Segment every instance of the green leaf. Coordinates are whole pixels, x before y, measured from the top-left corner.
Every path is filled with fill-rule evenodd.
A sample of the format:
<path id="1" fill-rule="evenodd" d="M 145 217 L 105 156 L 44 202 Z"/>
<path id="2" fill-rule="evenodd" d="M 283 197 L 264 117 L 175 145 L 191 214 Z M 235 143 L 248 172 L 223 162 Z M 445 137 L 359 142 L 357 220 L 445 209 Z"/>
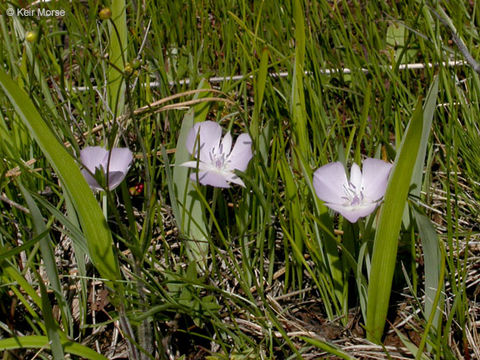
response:
<path id="1" fill-rule="evenodd" d="M 0 263 L 4 260 L 19 254 L 20 253 L 30 248 L 36 244 L 38 242 L 43 239 L 46 234 L 47 234 L 49 230 L 48 229 L 29 240 L 24 242 L 22 245 L 11 248 L 7 246 L 0 247 Z"/>
<path id="2" fill-rule="evenodd" d="M 175 166 L 173 172 L 173 184 L 169 188 L 173 188 L 174 193 L 170 196 L 175 197 L 178 205 L 178 213 L 175 218 L 182 234 L 187 238 L 186 247 L 188 256 L 190 260 L 196 262 L 199 269 L 205 269 L 208 252 L 208 239 L 207 241 L 208 228 L 204 208 L 195 188 L 189 177 L 189 168 L 181 166 L 182 163 L 189 161 L 191 157 L 186 148 L 186 140 L 190 130 L 196 122 L 201 122 L 205 120 L 209 109 L 209 105 L 205 103 L 201 103 L 192 109 L 190 109 L 184 117 L 177 143 L 175 161 Z M 207 97 L 209 92 L 196 93 L 195 98 Z M 201 81 L 199 88 L 209 88 L 208 83 Z"/>
<path id="3" fill-rule="evenodd" d="M 26 93 L 6 74 L 4 70 L 0 68 L 0 86 L 10 101 L 19 117 L 29 130 L 31 135 L 36 141 L 42 150 L 45 156 L 54 169 L 60 180 L 62 185 L 68 192 L 73 201 L 80 220 L 81 225 L 86 237 L 90 257 L 102 277 L 111 281 L 120 279 L 120 274 L 117 262 L 112 247 L 113 242 L 111 234 L 99 205 L 94 196 L 92 191 L 83 177 L 77 164 L 51 131 Z"/>
<path id="4" fill-rule="evenodd" d="M 351 360 L 356 359 L 355 358 L 344 352 L 339 349 L 333 345 L 326 342 L 322 341 L 321 340 L 303 336 L 300 336 L 301 339 L 310 344 L 329 353 L 330 354 L 334 355 L 342 359 L 349 360 Z"/>
<path id="5" fill-rule="evenodd" d="M 22 336 L 18 337 L 14 337 L 0 340 L 0 351 L 30 348 L 31 349 L 50 349 L 49 339 L 45 336 Z M 61 342 L 66 353 L 68 353 L 79 356 L 85 359 L 98 360 L 107 360 L 107 358 L 93 350 L 76 342 L 74 342 L 62 337 Z"/>
<path id="6" fill-rule="evenodd" d="M 398 241 L 403 212 L 412 178 L 413 171 L 420 145 L 423 131 L 423 111 L 420 99 L 419 100 L 404 136 L 402 143 L 398 152 L 385 195 L 375 236 L 369 282 L 366 326 L 368 339 L 380 344 L 386 319 L 389 302 L 398 246 Z"/>
<path id="7" fill-rule="evenodd" d="M 60 222 L 63 226 L 62 231 L 71 239 L 75 249 L 75 251 L 80 251 L 86 254 L 88 253 L 88 248 L 86 240 L 84 235 L 79 228 L 78 224 L 71 223 L 73 222 L 59 210 L 39 195 L 32 192 L 30 192 L 29 195 L 34 198 L 37 202 L 54 216 L 56 220 Z M 74 212 L 69 210 L 69 199 L 65 198 L 65 204 L 67 209 L 67 213 Z"/>
<path id="8" fill-rule="evenodd" d="M 57 323 L 54 318 L 51 305 L 45 285 L 40 275 L 36 272 L 38 283 L 40 288 L 42 303 L 42 313 L 46 329 L 50 344 L 53 357 L 56 360 L 64 360 L 64 354 L 59 334 L 59 328 Z"/>
<path id="9" fill-rule="evenodd" d="M 414 216 L 418 227 L 423 250 L 425 266 L 425 316 L 428 319 L 432 311 L 432 303 L 439 285 L 439 274 L 441 267 L 441 253 L 437 236 L 434 228 L 429 219 L 415 211 Z M 418 198 L 420 197 L 424 170 L 425 157 L 434 113 L 436 108 L 436 101 L 438 94 L 439 79 L 437 75 L 431 86 L 425 102 L 424 109 L 423 123 L 424 123 L 421 141 L 412 178 L 413 187 L 411 194 Z M 439 314 L 437 309 L 433 323 L 437 324 Z"/>
<path id="10" fill-rule="evenodd" d="M 40 250 L 50 284 L 51 288 L 54 290 L 55 296 L 62 312 L 62 317 L 65 325 L 68 325 L 68 321 L 72 318 L 67 302 L 64 296 L 58 272 L 53 248 L 51 244 L 51 239 L 39 208 L 30 194 L 19 181 L 19 186 L 30 210 L 34 225 L 35 235 L 45 233 L 41 239 L 39 244 Z M 39 281 L 40 285 L 43 286 L 43 282 Z M 44 296 L 42 291 L 42 301 Z M 46 320 L 44 312 L 44 319 Z"/>
<path id="11" fill-rule="evenodd" d="M 108 86 L 109 106 L 115 116 L 123 114 L 125 99 L 125 82 L 123 76 L 123 72 L 127 54 L 127 34 L 126 11 L 126 5 L 125 0 L 112 0 L 111 5 L 112 16 L 109 25 L 109 56 L 110 64 L 108 70 Z"/>
<path id="12" fill-rule="evenodd" d="M 419 197 L 421 192 L 422 181 L 424 170 L 425 157 L 434 113 L 436 108 L 436 101 L 438 94 L 438 89 L 439 79 L 437 75 L 429 90 L 427 97 L 425 101 L 423 119 L 423 130 L 419 150 L 417 156 L 412 179 L 412 183 L 414 187 L 411 192 L 412 195 Z"/>
<path id="13" fill-rule="evenodd" d="M 260 114 L 260 110 L 262 106 L 265 88 L 265 86 L 267 81 L 268 69 L 269 50 L 265 47 L 262 51 L 259 68 L 258 75 L 255 82 L 255 99 L 254 110 L 251 124 L 249 128 L 252 136 L 253 142 L 257 148 L 259 141 L 260 125 L 259 120 Z"/>
<path id="14" fill-rule="evenodd" d="M 309 152 L 307 125 L 307 120 L 303 82 L 304 72 L 305 46 L 305 29 L 303 8 L 301 4 L 300 0 L 295 0 L 293 5 L 295 25 L 295 39 L 296 43 L 295 50 L 295 60 L 293 74 L 291 105 L 291 114 L 296 143 L 299 147 L 300 151 L 304 158 L 308 158 Z"/>
<path id="15" fill-rule="evenodd" d="M 437 331 L 436 326 L 439 322 L 443 307 L 443 283 L 445 267 L 445 259 L 441 250 L 438 237 L 434 227 L 430 220 L 425 216 L 415 211 L 415 218 L 422 245 L 424 260 L 425 282 L 424 286 L 425 296 L 425 318 L 427 322 L 419 347 L 422 352 L 428 333 L 428 329 L 433 323 L 433 328 Z"/>

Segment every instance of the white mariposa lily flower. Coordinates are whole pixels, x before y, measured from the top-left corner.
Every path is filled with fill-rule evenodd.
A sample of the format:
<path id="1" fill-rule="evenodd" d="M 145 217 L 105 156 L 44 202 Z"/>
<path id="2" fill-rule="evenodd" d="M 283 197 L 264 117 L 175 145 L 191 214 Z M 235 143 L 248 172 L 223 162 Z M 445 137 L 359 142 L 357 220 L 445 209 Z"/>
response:
<path id="1" fill-rule="evenodd" d="M 325 165 L 315 171 L 313 178 L 313 185 L 317 195 L 320 199 L 324 201 L 326 206 L 339 213 L 352 223 L 354 223 L 361 217 L 365 217 L 372 213 L 379 204 L 385 193 L 392 164 L 378 159 L 368 158 L 363 161 L 363 172 L 358 165 L 354 163 L 351 169 L 350 180 L 348 180 L 343 163 L 336 162 Z"/>
<path id="2" fill-rule="evenodd" d="M 187 136 L 186 145 L 188 152 L 194 156 L 197 160 L 183 163 L 182 166 L 198 169 L 198 174 L 194 173 L 190 176 L 193 181 L 198 180 L 201 184 L 224 188 L 230 187 L 229 182 L 245 186 L 243 182 L 234 172 L 234 170 L 245 171 L 251 158 L 253 156 L 251 147 L 252 143 L 251 137 L 247 133 L 240 134 L 232 150 L 232 138 L 229 132 L 222 138 L 222 129 L 218 123 L 211 121 L 204 121 L 194 125 Z"/>
<path id="3" fill-rule="evenodd" d="M 94 190 L 103 190 L 103 189 L 92 175 L 96 173 L 96 171 L 101 171 L 105 177 L 109 190 L 113 190 L 122 182 L 126 175 L 133 159 L 132 152 L 127 148 L 114 148 L 109 151 L 102 147 L 96 146 L 90 146 L 80 150 L 80 160 L 84 167 L 82 173 L 90 187 Z M 109 152 L 111 154 L 109 160 Z"/>

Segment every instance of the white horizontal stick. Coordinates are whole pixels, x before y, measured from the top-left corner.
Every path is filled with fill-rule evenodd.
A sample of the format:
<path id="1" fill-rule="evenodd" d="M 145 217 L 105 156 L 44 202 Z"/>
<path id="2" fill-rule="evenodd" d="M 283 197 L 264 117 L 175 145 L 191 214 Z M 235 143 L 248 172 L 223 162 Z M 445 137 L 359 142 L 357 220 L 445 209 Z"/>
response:
<path id="1" fill-rule="evenodd" d="M 398 68 L 401 70 L 416 70 L 435 67 L 441 65 L 445 67 L 451 67 L 467 65 L 466 61 L 460 60 L 451 60 L 453 61 L 443 62 L 438 64 L 430 63 L 418 63 L 400 64 Z M 214 84 L 230 81 L 235 81 L 247 79 L 252 79 L 254 75 L 236 75 L 232 76 L 217 76 L 208 78 L 209 83 Z M 343 74 L 350 74 L 355 70 L 348 68 L 341 68 L 335 69 L 321 69 L 320 73 L 327 75 L 342 73 Z M 176 81 L 170 81 L 168 86 L 185 85 L 190 84 L 191 80 L 189 78 Z M 282 78 L 290 76 L 288 72 L 279 72 L 277 73 L 269 73 L 268 76 L 275 78 Z M 73 87 L 71 90 L 81 92 L 91 89 L 97 90 L 97 86 L 88 87 L 86 86 L 82 86 L 78 87 Z M 158 87 L 162 84 L 156 81 L 148 83 L 150 87 Z M 368 74 L 369 70 L 365 68 L 361 68 L 360 71 Z M 304 75 L 312 75 L 312 71 L 306 71 Z M 393 69 L 393 66 L 390 65 L 382 68 Z"/>

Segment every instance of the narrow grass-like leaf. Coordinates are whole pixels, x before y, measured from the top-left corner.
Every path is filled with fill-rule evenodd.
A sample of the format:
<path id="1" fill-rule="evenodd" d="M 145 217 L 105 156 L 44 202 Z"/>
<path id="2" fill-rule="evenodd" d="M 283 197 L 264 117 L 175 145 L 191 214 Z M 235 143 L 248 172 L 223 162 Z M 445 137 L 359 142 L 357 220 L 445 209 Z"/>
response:
<path id="1" fill-rule="evenodd" d="M 126 60 L 127 48 L 127 34 L 126 11 L 126 4 L 125 0 L 112 0 L 111 7 L 112 16 L 109 25 L 109 55 L 110 65 L 108 68 L 108 99 L 110 108 L 115 116 L 122 115 L 125 101 L 125 82 L 123 76 L 124 64 Z"/>
<path id="2" fill-rule="evenodd" d="M 431 85 L 427 96 L 425 100 L 423 120 L 424 124 L 420 146 L 416 161 L 412 178 L 412 184 L 411 195 L 415 197 L 419 198 L 421 193 L 422 181 L 424 173 L 425 156 L 426 156 L 428 142 L 432 124 L 433 116 L 435 111 L 438 92 L 439 78 L 437 75 Z M 410 227 L 410 215 L 408 209 L 408 205 L 406 202 L 404 210 L 403 219 L 405 227 Z"/>
<path id="3" fill-rule="evenodd" d="M 30 191 L 29 195 L 51 214 L 59 223 L 63 225 L 62 231 L 64 231 L 67 236 L 71 239 L 76 251 L 80 251 L 85 254 L 89 253 L 88 252 L 88 248 L 86 240 L 84 235 L 80 230 L 78 225 L 71 222 L 69 218 L 62 213 L 62 212 L 39 195 L 31 192 Z M 67 212 L 73 212 L 74 208 L 69 211 L 69 203 L 67 198 L 65 202 L 67 208 Z"/>
<path id="4" fill-rule="evenodd" d="M 264 94 L 268 71 L 268 66 L 269 52 L 267 48 L 264 48 L 262 51 L 258 73 L 255 84 L 255 101 L 253 115 L 251 124 L 249 128 L 254 143 L 257 148 L 259 141 L 260 125 L 259 120 L 260 114 L 260 110 L 262 106 Z"/>
<path id="5" fill-rule="evenodd" d="M 72 317 L 70 311 L 63 293 L 55 259 L 54 252 L 51 243 L 51 239 L 49 233 L 47 232 L 40 241 L 39 246 L 42 257 L 50 284 L 51 287 L 54 291 L 57 301 L 62 312 L 62 319 L 67 328 L 71 328 L 68 326 L 68 322 Z M 28 205 L 34 224 L 35 234 L 39 234 L 47 231 L 47 227 L 44 221 L 40 210 L 29 193 L 19 181 L 19 185 L 23 195 Z M 42 281 L 40 285 L 44 285 Z"/>
<path id="6" fill-rule="evenodd" d="M 19 270 L 15 267 L 6 262 L 4 262 L 1 264 L 3 275 L 11 281 L 16 282 L 21 289 L 28 295 L 37 307 L 41 308 L 41 299 L 35 290 L 24 277 Z"/>
<path id="7" fill-rule="evenodd" d="M 50 349 L 49 339 L 45 336 L 34 336 L 24 336 L 8 338 L 0 340 L 0 351 L 3 351 L 19 349 Z M 106 357 L 87 347 L 78 343 L 69 340 L 65 338 L 61 340 L 62 344 L 66 353 L 68 353 L 79 356 L 85 359 L 98 360 L 106 360 Z"/>
<path id="8" fill-rule="evenodd" d="M 31 136 L 35 139 L 60 179 L 62 184 L 67 190 L 75 204 L 76 210 L 79 216 L 80 222 L 86 237 L 90 256 L 101 276 L 109 280 L 118 280 L 120 276 L 118 265 L 112 249 L 112 237 L 102 212 L 90 188 L 82 175 L 78 166 L 71 156 L 59 142 L 50 130 L 26 93 L 6 74 L 4 70 L 0 69 L 0 86 L 9 99 L 21 120 L 30 131 Z"/>
<path id="9" fill-rule="evenodd" d="M 423 175 L 424 171 L 425 157 L 434 114 L 436 107 L 436 103 L 438 92 L 439 78 L 437 75 L 430 88 L 424 104 L 423 124 L 423 130 L 419 150 L 417 156 L 413 174 L 412 177 L 412 185 L 415 185 L 410 193 L 418 198 L 420 195 Z"/>
<path id="10" fill-rule="evenodd" d="M 425 317 L 427 324 L 419 346 L 419 351 L 422 351 L 428 335 L 428 330 L 432 325 L 435 330 L 439 331 L 436 327 L 439 323 L 442 312 L 443 304 L 443 283 L 445 268 L 445 259 L 441 250 L 439 241 L 434 227 L 430 220 L 425 216 L 415 211 L 415 217 L 422 245 L 424 261 L 425 281 Z"/>
<path id="11" fill-rule="evenodd" d="M 309 147 L 307 127 L 307 120 L 305 108 L 305 100 L 303 84 L 305 55 L 305 28 L 303 8 L 301 4 L 300 0 L 295 0 L 293 5 L 295 24 L 295 39 L 296 43 L 295 50 L 295 60 L 293 72 L 292 92 L 291 101 L 291 119 L 294 131 L 296 144 L 297 144 L 304 158 L 308 158 L 309 152 L 307 151 Z"/>
<path id="12" fill-rule="evenodd" d="M 310 169 L 304 166 L 305 165 L 302 161 L 300 164 L 306 182 L 315 205 L 316 210 L 322 222 L 316 222 L 314 228 L 316 235 L 317 258 L 325 264 L 329 271 L 325 272 L 324 277 L 328 279 L 325 283 L 325 287 L 332 287 L 335 294 L 335 298 L 327 299 L 323 300 L 330 305 L 328 307 L 334 308 L 338 313 L 334 314 L 327 311 L 329 318 L 333 319 L 334 315 L 338 316 L 339 308 L 346 304 L 347 300 L 343 293 L 344 283 L 344 270 L 341 263 L 338 251 L 338 244 L 334 235 L 331 231 L 333 224 L 325 206 L 318 198 L 314 189 L 312 180 L 312 173 Z M 309 239 L 306 239 L 306 243 L 308 247 Z"/>
<path id="13" fill-rule="evenodd" d="M 207 222 L 205 216 L 205 212 L 196 190 L 189 177 L 189 169 L 180 165 L 185 162 L 190 160 L 190 155 L 187 150 L 186 141 L 188 134 L 194 123 L 204 121 L 208 113 L 209 105 L 206 103 L 200 104 L 188 111 L 183 120 L 177 143 L 175 159 L 175 166 L 173 172 L 173 180 L 174 194 L 170 195 L 176 197 L 179 210 L 179 216 L 181 217 L 176 219 L 182 233 L 187 239 L 186 245 L 187 253 L 191 261 L 195 261 L 201 269 L 205 269 L 208 252 L 207 229 Z M 194 98 L 208 97 L 208 93 L 197 93 Z M 198 88 L 204 88 L 209 87 L 208 83 L 202 81 Z"/>
<path id="14" fill-rule="evenodd" d="M 349 360 L 351 360 L 356 359 L 355 358 L 344 352 L 339 349 L 333 345 L 323 341 L 316 339 L 304 336 L 300 336 L 301 339 L 310 344 L 329 353 L 330 354 L 334 355 L 342 359 Z"/>
<path id="15" fill-rule="evenodd" d="M 284 158 L 279 164 L 280 173 L 285 184 L 286 207 L 289 213 L 288 220 L 290 226 L 290 230 L 298 251 L 294 251 L 293 254 L 294 263 L 291 269 L 286 262 L 286 276 L 285 287 L 290 287 L 288 275 L 292 270 L 292 274 L 291 278 L 293 286 L 301 287 L 303 276 L 302 262 L 304 261 L 303 254 L 304 245 L 303 230 L 302 232 L 300 221 L 295 221 L 295 219 L 302 219 L 302 210 L 298 192 L 298 188 L 295 183 L 292 170 L 288 165 L 287 161 Z M 287 245 L 285 251 L 289 251 L 288 246 Z M 294 281 L 295 279 L 299 283 L 296 285 Z"/>
<path id="16" fill-rule="evenodd" d="M 385 195 L 375 236 L 369 282 L 366 326 L 368 339 L 377 343 L 381 342 L 384 327 L 387 314 L 396 260 L 399 234 L 403 212 L 409 189 L 423 131 L 423 112 L 421 99 L 417 104 L 397 154 Z"/>
<path id="17" fill-rule="evenodd" d="M 428 319 L 432 310 L 432 303 L 439 285 L 439 273 L 442 266 L 441 261 L 441 252 L 439 246 L 439 241 L 435 230 L 429 219 L 419 213 L 415 213 L 417 225 L 422 243 L 425 267 L 425 314 Z"/>
<path id="18" fill-rule="evenodd" d="M 15 248 L 4 247 L 0 247 L 0 263 L 4 260 L 17 255 L 23 251 L 27 250 L 33 246 L 38 242 L 44 238 L 49 231 L 49 229 L 47 229 L 28 241 L 25 241 L 22 245 L 14 247 Z"/>
<path id="19" fill-rule="evenodd" d="M 62 345 L 60 339 L 59 332 L 58 334 L 59 329 L 58 325 L 54 318 L 51 305 L 45 285 L 40 275 L 36 272 L 38 282 L 42 301 L 42 313 L 47 334 L 53 357 L 56 360 L 64 360 L 64 355 Z"/>
<path id="20" fill-rule="evenodd" d="M 370 108 L 371 94 L 372 94 L 371 85 L 369 84 L 366 91 L 364 98 L 364 102 L 361 115 L 359 132 L 358 132 L 356 149 L 355 150 L 354 160 L 359 166 L 361 163 L 361 157 L 362 141 L 364 141 L 365 130 L 368 122 L 368 117 Z"/>
<path id="21" fill-rule="evenodd" d="M 424 354 L 418 352 L 419 348 L 398 330 L 394 327 L 393 329 L 405 347 L 413 354 L 417 354 L 419 360 L 420 359 L 425 360 L 429 360 L 431 359 Z"/>

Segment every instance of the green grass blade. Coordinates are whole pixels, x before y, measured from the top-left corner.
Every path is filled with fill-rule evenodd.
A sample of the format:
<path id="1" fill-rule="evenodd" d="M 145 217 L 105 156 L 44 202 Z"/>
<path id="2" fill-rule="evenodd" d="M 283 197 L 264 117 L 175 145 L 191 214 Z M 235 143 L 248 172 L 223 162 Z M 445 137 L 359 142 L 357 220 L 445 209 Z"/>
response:
<path id="1" fill-rule="evenodd" d="M 265 88 L 267 80 L 268 68 L 269 52 L 267 48 L 264 48 L 261 55 L 259 69 L 255 84 L 255 101 L 253 115 L 251 124 L 249 128 L 254 144 L 258 147 L 258 139 L 260 131 L 260 125 L 259 120 L 260 114 L 260 110 L 262 106 Z"/>
<path id="2" fill-rule="evenodd" d="M 303 83 L 305 55 L 305 28 L 303 7 L 302 6 L 300 0 L 295 0 L 294 3 L 295 35 L 296 44 L 295 49 L 295 60 L 293 74 L 291 106 L 292 122 L 295 135 L 295 140 L 303 157 L 307 159 L 309 154 L 308 150 L 309 146 L 308 142 L 307 121 L 307 117 L 305 109 L 305 100 Z"/>
<path id="3" fill-rule="evenodd" d="M 306 337 L 304 336 L 300 336 L 301 339 L 310 344 L 329 353 L 330 354 L 334 355 L 341 359 L 350 360 L 356 359 L 355 358 L 342 351 L 333 345 L 323 341 L 313 338 Z"/>
<path id="4" fill-rule="evenodd" d="M 395 162 L 386 191 L 377 229 L 375 236 L 368 290 L 367 319 L 367 339 L 380 344 L 387 314 L 398 246 L 398 241 L 403 212 L 409 189 L 423 131 L 423 111 L 420 99 L 419 100 L 403 139 L 402 144 L 397 154 Z"/>
<path id="5" fill-rule="evenodd" d="M 42 313 L 47 334 L 53 357 L 56 360 L 64 360 L 64 355 L 63 348 L 60 339 L 59 332 L 59 328 L 57 323 L 54 318 L 52 310 L 52 306 L 50 302 L 46 288 L 40 275 L 36 272 L 38 282 L 40 290 L 42 302 Z"/>
<path id="6" fill-rule="evenodd" d="M 435 111 L 438 92 L 439 78 L 437 75 L 430 88 L 424 106 L 423 124 L 423 129 L 421 141 L 412 178 L 412 182 L 415 186 L 410 193 L 418 197 L 420 196 L 422 181 L 425 159 L 430 132 L 432 124 L 433 116 Z"/>
<path id="7" fill-rule="evenodd" d="M 443 303 L 443 283 L 445 268 L 445 259 L 442 252 L 437 234 L 433 225 L 427 217 L 415 211 L 415 217 L 422 245 L 424 260 L 425 282 L 425 317 L 427 324 L 419 346 L 420 352 L 423 348 L 428 334 L 428 329 L 431 325 L 437 331 L 436 327 L 439 323 L 440 317 L 442 313 Z"/>
<path id="8" fill-rule="evenodd" d="M 75 250 L 80 252 L 83 254 L 88 254 L 88 246 L 84 235 L 81 231 L 78 225 L 74 223 L 58 209 L 43 198 L 37 194 L 30 192 L 29 195 L 53 216 L 54 216 L 57 221 L 63 225 L 62 231 L 71 239 Z M 66 207 L 68 212 L 74 212 L 74 209 L 69 209 L 70 207 L 68 197 L 65 202 Z"/>
<path id="9" fill-rule="evenodd" d="M 19 337 L 15 337 L 3 339 L 0 340 L 0 351 L 31 348 L 29 349 L 50 349 L 49 339 L 45 336 L 23 336 Z M 66 353 L 68 353 L 79 356 L 85 359 L 98 360 L 106 360 L 107 358 L 91 349 L 78 343 L 73 342 L 67 339 L 62 339 L 61 341 Z"/>
<path id="10" fill-rule="evenodd" d="M 29 240 L 24 242 L 21 246 L 16 246 L 13 248 L 7 247 L 9 246 L 0 247 L 0 263 L 5 260 L 9 258 L 17 255 L 23 251 L 29 249 L 36 244 L 36 243 L 41 241 L 48 232 L 48 228 L 46 231 L 40 233 L 36 236 Z"/>
<path id="11" fill-rule="evenodd" d="M 34 302 L 37 307 L 41 308 L 41 299 L 35 290 L 29 283 L 18 269 L 6 262 L 3 262 L 1 265 L 3 276 L 13 282 L 17 283 L 19 287 L 23 289 L 23 290 L 30 298 Z"/>
<path id="12" fill-rule="evenodd" d="M 113 0 L 111 4 L 112 17 L 109 23 L 109 55 L 110 65 L 108 69 L 108 93 L 109 105 L 114 115 L 119 115 L 123 113 L 125 101 L 125 83 L 123 73 L 127 51 L 127 35 L 126 12 L 126 5 L 125 0 Z"/>
<path id="13" fill-rule="evenodd" d="M 30 210 L 32 217 L 35 231 L 35 235 L 46 232 L 40 241 L 39 246 L 42 257 L 50 284 L 51 287 L 54 291 L 57 301 L 62 312 L 62 319 L 66 328 L 71 328 L 68 325 L 68 320 L 72 318 L 70 311 L 63 293 L 55 259 L 55 256 L 53 248 L 51 244 L 51 239 L 44 221 L 41 213 L 33 198 L 20 182 L 19 184 L 20 188 Z"/>
<path id="14" fill-rule="evenodd" d="M 175 193 L 170 195 L 176 197 L 179 210 L 179 216 L 176 220 L 183 235 L 187 238 L 186 247 L 189 259 L 196 262 L 200 268 L 205 268 L 206 257 L 208 254 L 208 245 L 207 236 L 208 232 L 204 209 L 201 201 L 198 197 L 197 191 L 189 178 L 189 169 L 180 165 L 185 162 L 190 160 L 190 155 L 187 150 L 186 145 L 186 141 L 188 134 L 194 123 L 204 121 L 208 113 L 209 105 L 204 103 L 199 105 L 188 111 L 183 120 L 177 144 L 175 160 L 175 166 L 173 172 L 173 185 Z M 194 98 L 207 97 L 209 93 L 205 92 L 196 94 Z M 198 88 L 208 88 L 209 84 L 202 81 Z"/>
<path id="15" fill-rule="evenodd" d="M 0 69 L 0 86 L 10 101 L 19 117 L 29 130 L 31 135 L 36 141 L 40 147 L 61 181 L 62 185 L 66 188 L 75 204 L 76 209 L 87 241 L 90 257 L 101 276 L 109 280 L 117 280 L 121 277 L 112 246 L 112 237 L 102 212 L 90 188 L 81 173 L 79 167 L 62 145 L 58 141 L 44 121 L 28 96 L 4 71 Z"/>
<path id="16" fill-rule="evenodd" d="M 405 347 L 413 354 L 419 354 L 418 350 L 419 350 L 417 346 L 412 342 L 403 334 L 398 330 L 395 328 L 393 328 L 395 332 Z M 421 353 L 420 354 L 417 359 L 426 360 L 430 360 L 430 358 L 425 355 Z"/>

